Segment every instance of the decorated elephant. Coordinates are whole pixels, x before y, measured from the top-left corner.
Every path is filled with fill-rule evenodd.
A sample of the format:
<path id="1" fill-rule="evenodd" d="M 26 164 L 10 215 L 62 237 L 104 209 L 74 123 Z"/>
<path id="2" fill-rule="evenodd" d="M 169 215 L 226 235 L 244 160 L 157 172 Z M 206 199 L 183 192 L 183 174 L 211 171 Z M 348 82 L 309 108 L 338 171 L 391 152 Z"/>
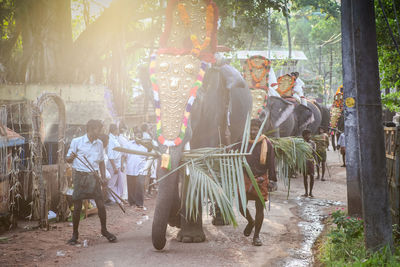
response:
<path id="1" fill-rule="evenodd" d="M 247 116 L 251 112 L 252 100 L 250 92 L 240 73 L 229 65 L 216 63 L 214 56 L 216 51 L 216 36 L 218 20 L 218 12 L 215 4 L 212 0 L 168 1 L 166 28 L 160 40 L 160 49 L 151 57 L 149 78 L 146 72 L 140 71 L 140 79 L 145 90 L 152 90 L 157 121 L 157 139 L 163 155 L 157 173 L 158 178 L 167 175 L 165 179 L 159 181 L 159 186 L 152 228 L 152 240 L 154 248 L 161 250 L 165 247 L 167 225 L 181 227 L 177 240 L 188 243 L 205 241 L 205 237 L 202 227 L 202 215 L 198 216 L 196 221 L 185 218 L 185 207 L 180 199 L 185 199 L 185 195 L 179 197 L 180 172 L 168 173 L 177 168 L 180 164 L 184 148 L 215 147 L 224 144 L 241 140 Z"/>
<path id="2" fill-rule="evenodd" d="M 267 124 L 267 131 L 272 131 L 272 135 L 279 136 L 279 132 L 273 130 L 278 128 L 290 115 L 294 109 L 294 105 L 282 99 L 276 89 L 279 89 L 277 78 L 269 60 L 264 57 L 259 55 L 255 55 L 247 59 L 243 65 L 243 72 L 245 80 L 251 91 L 253 102 L 253 106 L 251 114 L 252 119 L 259 118 L 264 121 L 267 109 L 269 113 Z"/>
<path id="3" fill-rule="evenodd" d="M 270 118 L 267 122 L 264 128 L 264 132 L 270 133 L 275 131 L 275 136 L 283 137 L 292 136 L 300 136 L 303 130 L 308 129 L 312 132 L 316 133 L 321 124 L 321 113 L 318 107 L 311 101 L 307 100 L 307 106 L 293 102 L 283 98 L 275 97 L 269 97 L 263 111 L 261 112 L 260 119 L 263 120 L 265 115 L 263 114 L 269 114 Z M 277 123 L 274 126 L 273 122 Z"/>
<path id="4" fill-rule="evenodd" d="M 325 132 L 329 132 L 328 131 L 330 124 L 330 113 L 329 109 L 325 106 L 317 103 L 315 103 L 319 109 L 321 114 L 321 122 L 320 127 L 322 127 L 323 128 Z"/>

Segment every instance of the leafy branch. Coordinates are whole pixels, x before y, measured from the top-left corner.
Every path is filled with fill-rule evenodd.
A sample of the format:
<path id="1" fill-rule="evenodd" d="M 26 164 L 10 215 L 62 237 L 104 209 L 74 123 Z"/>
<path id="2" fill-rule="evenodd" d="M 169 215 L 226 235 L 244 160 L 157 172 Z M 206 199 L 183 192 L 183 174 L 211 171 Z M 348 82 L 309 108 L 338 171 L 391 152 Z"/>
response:
<path id="1" fill-rule="evenodd" d="M 382 95 L 382 104 L 388 109 L 393 112 L 400 112 L 400 91 L 392 93 L 391 93 L 384 95 Z"/>

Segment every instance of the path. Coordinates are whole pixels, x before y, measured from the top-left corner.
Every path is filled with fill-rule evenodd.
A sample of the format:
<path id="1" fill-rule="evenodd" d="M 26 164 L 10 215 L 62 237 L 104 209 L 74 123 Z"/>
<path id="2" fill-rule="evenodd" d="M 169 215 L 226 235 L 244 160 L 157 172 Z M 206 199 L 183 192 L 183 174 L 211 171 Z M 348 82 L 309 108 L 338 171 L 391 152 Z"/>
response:
<path id="1" fill-rule="evenodd" d="M 264 245 L 260 247 L 251 246 L 252 237 L 244 237 L 242 233 L 247 221 L 242 217 L 238 217 L 239 228 L 234 228 L 230 226 L 218 227 L 212 226 L 210 217 L 204 216 L 204 228 L 207 239 L 205 243 L 195 244 L 185 244 L 176 241 L 175 236 L 179 229 L 168 227 L 166 248 L 160 252 L 156 251 L 151 244 L 151 226 L 154 200 L 147 200 L 148 210 L 140 212 L 130 207 L 126 215 L 122 214 L 117 207 L 108 207 L 110 225 L 109 230 L 118 234 L 119 242 L 111 245 L 103 238 L 98 236 L 99 225 L 97 215 L 82 222 L 81 229 L 81 240 L 89 239 L 89 248 L 69 247 L 63 243 L 70 235 L 71 227 L 67 224 L 57 224 L 58 230 L 46 232 L 38 231 L 19 233 L 9 241 L 9 245 L 15 246 L 27 238 L 24 234 L 35 233 L 39 240 L 45 241 L 48 234 L 54 244 L 50 245 L 39 254 L 24 255 L 32 257 L 30 264 L 41 266 L 57 265 L 70 266 L 171 266 L 272 266 L 308 266 L 312 260 L 311 246 L 323 228 L 321 221 L 334 207 L 346 203 L 345 169 L 341 168 L 337 152 L 329 151 L 328 156 L 328 164 L 330 169 L 331 177 L 326 173 L 327 182 L 315 181 L 314 199 L 298 197 L 303 193 L 302 178 L 292 179 L 290 195 L 286 200 L 287 190 L 280 183 L 278 191 L 273 193 L 271 197 L 271 209 L 265 213 L 265 219 L 260 235 Z M 4 249 L 4 245 L 0 244 L 0 255 L 10 253 L 9 249 Z M 13 257 L 21 255 L 24 251 L 11 251 Z M 56 256 L 57 251 L 65 254 L 65 256 Z M 251 211 L 254 216 L 255 210 L 251 202 Z"/>

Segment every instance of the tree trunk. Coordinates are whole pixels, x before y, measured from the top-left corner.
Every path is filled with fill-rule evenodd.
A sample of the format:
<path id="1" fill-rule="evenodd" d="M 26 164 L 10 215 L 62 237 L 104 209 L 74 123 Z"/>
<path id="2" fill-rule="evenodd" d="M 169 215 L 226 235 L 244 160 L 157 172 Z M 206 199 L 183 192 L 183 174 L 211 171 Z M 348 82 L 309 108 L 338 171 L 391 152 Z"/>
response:
<path id="1" fill-rule="evenodd" d="M 20 75 L 19 80 L 27 83 L 34 82 L 48 83 L 64 81 L 65 77 L 66 69 L 69 65 L 65 63 L 72 45 L 71 17 L 70 0 L 39 0 L 35 1 L 23 0 L 16 0 L 16 22 L 21 25 L 21 33 L 23 45 L 23 56 L 20 69 Z"/>

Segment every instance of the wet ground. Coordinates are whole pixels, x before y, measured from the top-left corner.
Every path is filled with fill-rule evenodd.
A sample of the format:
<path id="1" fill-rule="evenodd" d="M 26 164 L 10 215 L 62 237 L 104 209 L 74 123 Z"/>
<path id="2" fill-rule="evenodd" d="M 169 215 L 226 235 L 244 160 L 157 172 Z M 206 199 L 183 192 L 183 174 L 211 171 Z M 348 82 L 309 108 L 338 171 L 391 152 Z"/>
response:
<path id="1" fill-rule="evenodd" d="M 0 243 L 0 266 L 23 266 L 176 266 L 313 266 L 312 246 L 323 229 L 323 218 L 338 206 L 345 206 L 346 200 L 345 168 L 341 168 L 337 152 L 330 151 L 328 155 L 328 162 L 329 170 L 326 174 L 327 182 L 316 180 L 314 188 L 314 198 L 307 198 L 299 197 L 304 193 L 302 178 L 292 179 L 290 194 L 287 200 L 287 191 L 281 183 L 279 189 L 271 195 L 271 209 L 265 213 L 264 223 L 260 236 L 263 242 L 263 246 L 255 247 L 251 245 L 252 237 L 244 237 L 242 233 L 247 221 L 240 216 L 238 220 L 239 227 L 235 228 L 231 226 L 216 227 L 211 224 L 211 217 L 204 216 L 204 228 L 207 239 L 205 243 L 195 244 L 182 244 L 175 239 L 178 229 L 168 227 L 166 248 L 162 252 L 155 251 L 151 243 L 151 226 L 154 204 L 154 199 L 147 200 L 145 204 L 149 210 L 143 211 L 128 207 L 127 214 L 123 214 L 116 206 L 107 207 L 109 226 L 109 230 L 117 234 L 119 239 L 119 243 L 111 244 L 99 235 L 99 224 L 97 216 L 93 216 L 81 222 L 80 230 L 81 234 L 81 241 L 86 240 L 87 248 L 82 241 L 80 246 L 72 247 L 64 244 L 70 235 L 72 230 L 68 223 L 55 224 L 51 231 L 46 232 L 39 230 L 10 232 L 5 235 L 6 241 Z M 254 204 L 250 203 L 250 212 L 254 215 Z"/>

